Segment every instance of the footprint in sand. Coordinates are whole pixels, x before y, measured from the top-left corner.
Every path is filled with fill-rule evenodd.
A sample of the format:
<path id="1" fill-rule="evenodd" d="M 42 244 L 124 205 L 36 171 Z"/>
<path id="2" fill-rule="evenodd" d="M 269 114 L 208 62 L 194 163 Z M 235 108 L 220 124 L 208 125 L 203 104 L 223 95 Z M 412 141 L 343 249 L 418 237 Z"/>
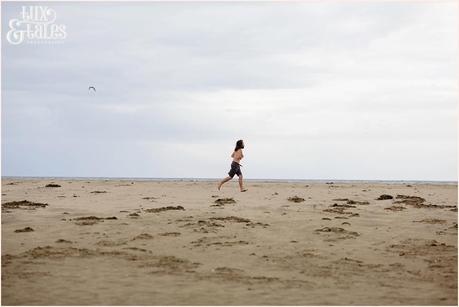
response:
<path id="1" fill-rule="evenodd" d="M 76 217 L 78 218 L 69 219 L 69 221 L 75 220 L 76 221 L 75 224 L 80 226 L 89 225 L 93 225 L 99 222 L 103 222 L 105 220 L 117 220 L 117 217 L 114 216 L 110 217 L 102 218 L 94 216 L 88 216 L 84 217 Z"/>
<path id="2" fill-rule="evenodd" d="M 227 217 L 213 217 L 209 219 L 211 220 L 215 220 L 224 221 L 240 223 L 247 223 L 252 222 L 248 219 L 234 216 L 229 216 Z"/>
<path id="3" fill-rule="evenodd" d="M 217 237 L 203 237 L 197 240 L 191 242 L 191 244 L 195 247 L 202 247 L 217 246 L 221 246 L 228 247 L 238 245 L 247 245 L 250 243 L 249 242 L 241 240 L 228 241 L 226 240 L 224 241 L 221 239 L 230 238 L 229 236 L 219 236 Z"/>
<path id="4" fill-rule="evenodd" d="M 127 244 L 127 241 L 123 240 L 114 240 L 116 241 L 108 240 L 101 240 L 96 243 L 96 245 L 100 246 L 111 247 L 123 245 Z"/>
<path id="5" fill-rule="evenodd" d="M 130 240 L 150 240 L 154 238 L 155 237 L 147 233 L 143 233 L 141 234 L 140 234 L 136 236 L 132 239 Z"/>
<path id="6" fill-rule="evenodd" d="M 401 211 L 406 209 L 405 207 L 401 206 L 390 206 L 392 207 L 388 207 L 384 208 L 384 210 L 395 211 Z"/>
<path id="7" fill-rule="evenodd" d="M 321 233 L 326 234 L 329 239 L 324 241 L 332 241 L 344 239 L 352 239 L 357 237 L 361 235 L 358 232 L 350 231 L 344 229 L 339 227 L 325 227 L 323 228 L 314 230 L 316 231 L 314 232 L 318 234 Z"/>
<path id="8" fill-rule="evenodd" d="M 417 221 L 412 221 L 415 222 L 419 223 L 436 224 L 444 224 L 448 221 L 445 220 L 433 218 L 427 218 L 429 219 L 425 219 Z"/>
<path id="9" fill-rule="evenodd" d="M 239 275 L 243 273 L 244 271 L 240 269 L 238 269 L 227 267 L 218 267 L 212 270 L 212 271 L 218 274 L 227 275 Z"/>

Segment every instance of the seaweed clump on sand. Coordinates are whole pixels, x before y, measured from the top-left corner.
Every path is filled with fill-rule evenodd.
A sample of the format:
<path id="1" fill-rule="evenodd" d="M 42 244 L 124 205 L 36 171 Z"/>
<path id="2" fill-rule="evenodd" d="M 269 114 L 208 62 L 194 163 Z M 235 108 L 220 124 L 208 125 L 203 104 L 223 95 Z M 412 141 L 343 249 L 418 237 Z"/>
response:
<path id="1" fill-rule="evenodd" d="M 393 199 L 393 196 L 387 194 L 383 194 L 379 196 L 376 200 L 384 200 Z"/>
<path id="2" fill-rule="evenodd" d="M 395 201 L 394 204 L 402 204 L 409 205 L 415 208 L 424 208 L 443 209 L 448 208 L 453 210 L 457 210 L 457 206 L 455 205 L 443 205 L 429 204 L 425 204 L 425 199 L 421 197 L 416 196 L 398 195 L 395 198 L 400 200 Z"/>
<path id="3" fill-rule="evenodd" d="M 117 220 L 117 217 L 114 216 L 110 217 L 103 218 L 94 216 L 86 216 L 84 217 L 80 217 L 72 219 L 78 221 L 74 224 L 76 224 L 80 226 L 89 225 L 93 225 L 99 222 L 99 221 L 108 220 Z"/>
<path id="4" fill-rule="evenodd" d="M 401 199 L 393 203 L 402 203 L 408 205 L 417 206 L 423 204 L 425 201 L 425 199 L 421 197 L 416 196 L 398 195 L 397 194 L 396 199 Z"/>
<path id="5" fill-rule="evenodd" d="M 344 229 L 339 227 L 323 227 L 323 228 L 315 230 L 315 233 L 323 233 L 336 235 L 341 236 L 336 239 L 349 239 L 357 237 L 361 235 L 358 232 L 350 231 Z M 332 239 L 328 240 L 326 241 L 335 241 Z"/>
<path id="6" fill-rule="evenodd" d="M 369 202 L 367 201 L 357 201 L 346 198 L 335 198 L 337 199 L 333 199 L 333 201 L 344 201 L 349 205 L 357 204 L 358 205 L 369 205 Z"/>
<path id="7" fill-rule="evenodd" d="M 93 216 L 85 216 L 87 217 L 82 217 L 74 218 L 74 220 L 106 220 L 104 219 L 111 220 L 115 220 L 118 218 L 116 217 L 108 217 L 104 218 Z"/>
<path id="8" fill-rule="evenodd" d="M 396 211 L 401 211 L 406 209 L 405 207 L 401 206 L 393 206 L 385 208 L 384 207 L 385 210 Z"/>
<path id="9" fill-rule="evenodd" d="M 252 222 L 248 219 L 234 216 L 229 216 L 227 217 L 213 217 L 209 219 L 212 220 L 227 221 L 231 222 L 242 223 L 247 223 Z"/>
<path id="10" fill-rule="evenodd" d="M 49 183 L 51 184 L 48 184 L 44 187 L 51 188 L 61 187 L 61 185 L 53 183 Z"/>
<path id="11" fill-rule="evenodd" d="M 349 200 L 348 199 L 347 204 L 351 204 L 364 205 L 369 205 L 369 202 L 367 201 L 359 201 Z"/>
<path id="12" fill-rule="evenodd" d="M 183 206 L 168 206 L 164 207 L 156 208 L 145 209 L 144 211 L 146 212 L 153 213 L 157 213 L 170 210 L 185 210 Z"/>
<path id="13" fill-rule="evenodd" d="M 49 205 L 45 203 L 32 202 L 27 200 L 23 200 L 21 201 L 17 201 L 7 202 L 3 204 L 2 205 L 2 209 L 22 209 L 33 210 L 37 208 L 43 208 Z"/>
<path id="14" fill-rule="evenodd" d="M 33 232 L 34 230 L 34 229 L 30 227 L 26 227 L 22 229 L 16 229 L 15 231 L 16 233 L 25 232 Z"/>
<path id="15" fill-rule="evenodd" d="M 306 199 L 296 196 L 292 196 L 294 197 L 290 197 L 289 196 L 288 201 L 298 203 L 306 201 L 304 200 Z"/>
<path id="16" fill-rule="evenodd" d="M 234 204 L 237 202 L 232 198 L 219 198 L 213 202 L 217 205 L 212 205 L 215 206 L 222 206 L 226 204 Z"/>

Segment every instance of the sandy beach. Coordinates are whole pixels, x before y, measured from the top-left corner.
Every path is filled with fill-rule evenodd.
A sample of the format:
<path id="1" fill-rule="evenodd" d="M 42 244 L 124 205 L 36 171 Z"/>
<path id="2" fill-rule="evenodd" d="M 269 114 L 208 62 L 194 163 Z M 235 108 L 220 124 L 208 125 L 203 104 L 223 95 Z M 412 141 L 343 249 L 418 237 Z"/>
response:
<path id="1" fill-rule="evenodd" d="M 331 305 L 457 305 L 457 185 L 425 184 L 266 182 L 247 182 L 248 193 L 239 193 L 236 180 L 226 184 L 220 192 L 216 188 L 217 182 L 101 180 L 2 180 L 2 305 Z"/>

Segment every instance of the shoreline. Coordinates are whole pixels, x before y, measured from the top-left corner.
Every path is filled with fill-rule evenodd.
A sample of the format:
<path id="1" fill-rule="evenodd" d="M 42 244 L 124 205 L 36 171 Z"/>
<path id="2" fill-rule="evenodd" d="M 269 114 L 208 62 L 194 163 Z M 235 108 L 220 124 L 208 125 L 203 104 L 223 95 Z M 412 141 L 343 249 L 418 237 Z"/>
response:
<path id="1" fill-rule="evenodd" d="M 254 178 L 244 178 L 244 181 L 256 183 L 303 183 L 348 184 L 418 184 L 441 185 L 458 185 L 458 181 L 438 180 L 368 180 L 364 179 L 360 180 L 336 179 L 276 179 Z M 143 177 L 82 177 L 48 176 L 2 176 L 1 180 L 64 180 L 85 181 L 115 181 L 162 182 L 216 182 L 221 181 L 222 178 L 167 178 Z M 236 176 L 232 180 L 237 180 Z"/>

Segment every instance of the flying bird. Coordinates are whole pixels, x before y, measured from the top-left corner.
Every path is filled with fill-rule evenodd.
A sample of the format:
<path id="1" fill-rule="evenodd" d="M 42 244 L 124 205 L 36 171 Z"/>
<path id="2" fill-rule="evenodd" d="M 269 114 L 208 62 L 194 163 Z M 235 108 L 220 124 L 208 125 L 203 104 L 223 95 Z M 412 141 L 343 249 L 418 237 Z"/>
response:
<path id="1" fill-rule="evenodd" d="M 93 86 L 89 86 L 88 90 L 89 92 L 92 88 L 94 91 L 95 92 L 96 92 L 96 88 Z"/>

